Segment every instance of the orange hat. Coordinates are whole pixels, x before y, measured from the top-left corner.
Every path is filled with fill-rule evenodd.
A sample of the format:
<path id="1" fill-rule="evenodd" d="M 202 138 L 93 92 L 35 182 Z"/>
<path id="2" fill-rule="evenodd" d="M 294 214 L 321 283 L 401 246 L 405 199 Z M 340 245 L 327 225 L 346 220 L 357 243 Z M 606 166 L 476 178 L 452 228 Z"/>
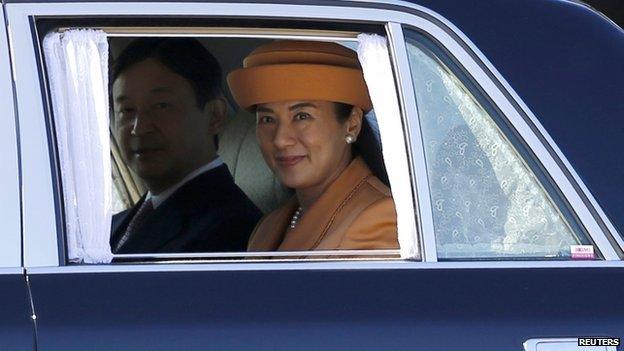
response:
<path id="1" fill-rule="evenodd" d="M 243 64 L 244 68 L 232 71 L 227 77 L 228 84 L 234 98 L 241 107 L 253 113 L 257 104 L 283 101 L 302 100 L 319 100 L 337 102 L 358 106 L 365 112 L 372 110 L 372 105 L 357 56 L 354 51 L 335 43 L 325 42 L 282 40 L 260 46 L 245 58 Z"/>

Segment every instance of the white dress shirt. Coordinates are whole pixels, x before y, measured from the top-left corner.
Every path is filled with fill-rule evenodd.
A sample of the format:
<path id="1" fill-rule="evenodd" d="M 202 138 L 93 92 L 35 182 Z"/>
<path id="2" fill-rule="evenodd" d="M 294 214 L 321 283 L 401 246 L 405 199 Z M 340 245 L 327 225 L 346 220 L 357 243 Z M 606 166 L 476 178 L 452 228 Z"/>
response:
<path id="1" fill-rule="evenodd" d="M 218 155 L 217 158 L 205 165 L 195 170 L 190 173 L 179 182 L 157 195 L 152 194 L 150 190 L 146 196 L 146 200 L 152 199 L 151 200 L 154 208 L 157 208 L 174 193 L 181 187 L 189 181 L 206 172 L 220 166 L 224 163 Z"/>

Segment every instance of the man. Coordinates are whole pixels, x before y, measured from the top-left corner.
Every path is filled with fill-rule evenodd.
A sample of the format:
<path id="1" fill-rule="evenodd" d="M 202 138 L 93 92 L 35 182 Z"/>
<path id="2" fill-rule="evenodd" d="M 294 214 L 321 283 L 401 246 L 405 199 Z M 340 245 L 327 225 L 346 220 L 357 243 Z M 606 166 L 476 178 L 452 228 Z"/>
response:
<path id="1" fill-rule="evenodd" d="M 111 246 L 114 253 L 154 253 L 244 251 L 250 234 L 262 213 L 235 184 L 227 168 L 217 154 L 217 136 L 227 115 L 227 106 L 221 91 L 221 69 L 217 61 L 197 40 L 188 38 L 143 38 L 132 42 L 115 61 L 111 77 L 114 112 L 113 124 L 123 157 L 128 165 L 146 184 L 148 192 L 134 207 L 113 216 Z"/>

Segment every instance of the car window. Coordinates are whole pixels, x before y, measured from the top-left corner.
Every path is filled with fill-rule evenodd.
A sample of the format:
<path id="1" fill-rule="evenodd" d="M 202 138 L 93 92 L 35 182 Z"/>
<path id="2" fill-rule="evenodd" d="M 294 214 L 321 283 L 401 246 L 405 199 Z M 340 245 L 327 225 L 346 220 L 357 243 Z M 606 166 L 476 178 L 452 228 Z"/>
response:
<path id="1" fill-rule="evenodd" d="M 375 237 L 338 241 L 334 244 L 337 248 L 323 244 L 321 238 L 330 230 L 347 231 L 339 226 L 331 227 L 337 216 L 328 216 L 327 228 L 318 227 L 320 246 L 311 241 L 311 248 L 292 246 L 291 252 L 267 253 L 246 252 L 247 240 L 259 219 L 295 198 L 295 191 L 285 184 L 272 172 L 259 148 L 256 132 L 256 114 L 239 107 L 226 85 L 225 76 L 242 66 L 243 59 L 259 46 L 269 44 L 284 37 L 258 36 L 229 37 L 209 36 L 131 36 L 118 32 L 109 36 L 110 153 L 111 167 L 111 210 L 112 214 L 111 245 L 117 261 L 141 261 L 161 257 L 170 261 L 169 253 L 181 259 L 186 252 L 195 258 L 255 259 L 260 258 L 337 258 L 368 257 L 399 258 L 395 223 L 391 245 L 366 245 L 366 240 L 375 243 Z M 164 140 L 176 133 L 184 133 L 183 137 L 194 138 L 193 130 L 176 131 L 185 120 L 172 118 L 165 123 L 167 109 L 187 108 L 195 98 L 185 100 L 187 105 L 176 105 L 178 97 L 167 87 L 153 87 L 156 98 L 126 87 L 163 68 L 159 62 L 136 74 L 133 70 L 148 59 L 142 58 L 133 63 L 134 58 L 123 57 L 124 50 L 138 42 L 155 42 L 165 40 L 190 39 L 209 51 L 222 69 L 221 81 L 216 84 L 221 89 L 219 95 L 227 110 L 227 116 L 218 132 L 210 134 L 210 142 L 215 144 L 218 157 L 202 167 L 202 173 L 191 172 L 173 186 L 154 191 L 151 176 L 160 171 L 161 165 L 170 161 L 159 154 L 166 143 L 183 144 L 189 139 Z M 365 188 L 375 196 L 390 197 L 389 181 L 381 151 L 381 143 L 375 115 L 372 111 L 362 118 L 369 126 L 362 129 L 353 160 L 362 158 L 372 175 L 358 180 L 370 183 Z M 220 236 L 222 245 L 213 250 L 208 246 L 187 246 L 185 241 L 195 226 L 221 224 L 223 218 L 228 218 L 238 224 L 247 224 L 243 230 L 233 229 L 234 233 L 205 233 Z M 188 190 L 188 185 L 205 174 L 205 170 L 223 169 L 223 177 L 232 177 L 231 191 L 222 200 L 205 201 L 226 187 L 208 185 L 198 190 Z M 129 243 L 128 232 L 144 224 L 142 221 L 176 200 L 182 203 L 176 209 L 156 216 L 157 220 L 141 239 L 134 239 L 131 250 L 123 250 Z M 353 49 L 357 47 L 357 39 L 352 36 L 344 39 L 328 37 L 324 40 L 315 40 Z M 244 206 L 222 207 L 223 200 L 229 201 L 234 195 L 246 199 Z M 166 244 L 154 244 L 154 239 L 162 230 L 171 236 Z M 141 127 L 138 116 L 131 124 L 124 125 L 126 115 L 137 112 L 144 119 Z M 305 214 L 298 210 L 288 217 L 292 223 Z M 125 59 L 130 62 L 120 73 L 115 71 L 118 64 Z M 357 140 L 341 136 L 342 143 L 350 144 Z M 132 162 L 133 158 L 153 160 L 140 164 Z M 394 214 L 394 208 L 383 205 L 383 211 Z M 136 137 L 142 127 L 146 136 L 142 139 Z M 336 212 L 340 212 L 345 204 L 336 203 Z M 65 206 L 76 206 L 76 202 L 65 200 Z M 143 212 L 144 205 L 149 202 L 150 212 Z M 185 85 L 191 93 L 194 88 L 194 83 Z M 344 193 L 346 201 L 351 201 L 351 193 Z M 274 251 L 259 245 L 259 251 Z M 349 210 L 345 210 L 339 216 L 349 216 Z M 209 211 L 221 214 L 211 218 Z M 369 232 L 364 226 L 356 231 Z M 168 135 L 160 137 L 161 131 Z"/>
<path id="2" fill-rule="evenodd" d="M 274 209 L 292 195 L 292 191 L 282 186 L 275 178 L 268 168 L 264 166 L 258 146 L 255 140 L 255 116 L 249 112 L 239 109 L 222 81 L 221 85 L 225 88 L 221 91 L 227 98 L 228 117 L 222 130 L 217 137 L 218 148 L 217 153 L 229 169 L 236 183 L 263 213 L 267 213 Z M 115 213 L 131 208 L 137 203 L 148 190 L 143 180 L 127 163 L 123 158 L 119 135 L 115 131 L 114 110 L 111 114 L 111 158 L 113 165 L 113 192 Z M 224 75 L 241 65 L 244 56 L 260 45 L 272 41 L 268 39 L 203 38 L 196 38 L 218 60 Z M 109 42 L 111 53 L 112 64 L 127 45 L 142 37 L 110 37 Z"/>
<path id="3" fill-rule="evenodd" d="M 537 174 L 530 164 L 533 160 L 525 153 L 519 151 L 511 133 L 506 133 L 496 110 L 486 105 L 455 71 L 450 68 L 452 64 L 428 39 L 414 31 L 407 31 L 407 51 L 421 125 L 430 190 L 438 259 L 496 258 L 553 258 L 570 259 L 571 247 L 577 245 L 591 245 L 589 239 L 575 222 L 563 203 L 552 190 L 546 189 L 551 185 Z"/>

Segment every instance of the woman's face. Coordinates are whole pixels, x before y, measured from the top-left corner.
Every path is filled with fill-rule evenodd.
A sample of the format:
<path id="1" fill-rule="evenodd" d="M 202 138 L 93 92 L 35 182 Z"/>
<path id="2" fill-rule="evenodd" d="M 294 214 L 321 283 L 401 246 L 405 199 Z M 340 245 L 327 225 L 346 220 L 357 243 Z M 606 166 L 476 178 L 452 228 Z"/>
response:
<path id="1" fill-rule="evenodd" d="M 299 190 L 318 187 L 322 190 L 334 180 L 351 161 L 351 146 L 345 142 L 345 135 L 350 134 L 357 136 L 359 129 L 359 124 L 354 129 L 352 118 L 343 123 L 338 121 L 335 110 L 335 103 L 326 101 L 289 101 L 261 104 L 257 105 L 256 114 L 257 127 L 256 133 L 264 159 L 272 170 L 285 186 Z"/>

